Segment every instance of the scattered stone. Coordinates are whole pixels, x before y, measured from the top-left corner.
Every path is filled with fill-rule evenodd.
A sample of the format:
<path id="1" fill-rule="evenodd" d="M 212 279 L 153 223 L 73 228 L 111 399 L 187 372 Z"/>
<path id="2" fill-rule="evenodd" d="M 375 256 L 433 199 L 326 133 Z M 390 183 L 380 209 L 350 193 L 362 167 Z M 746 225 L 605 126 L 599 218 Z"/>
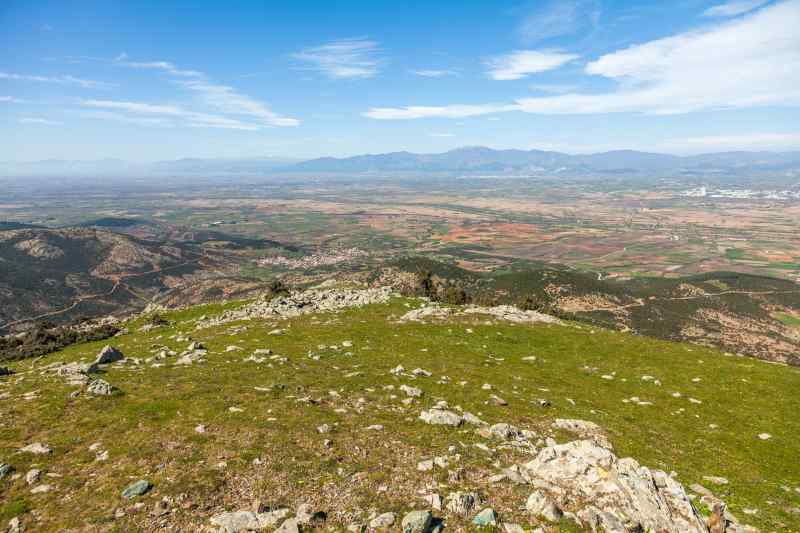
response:
<path id="1" fill-rule="evenodd" d="M 768 440 L 772 438 L 771 434 L 767 433 L 762 433 L 758 435 L 758 438 L 761 440 Z"/>
<path id="2" fill-rule="evenodd" d="M 10 474 L 14 471 L 14 467 L 12 465 L 5 463 L 0 463 L 0 480 L 1 480 Z"/>
<path id="3" fill-rule="evenodd" d="M 327 424 L 323 424 L 317 427 L 317 432 L 321 434 L 329 433 L 330 431 L 330 426 Z"/>
<path id="4" fill-rule="evenodd" d="M 593 422 L 575 419 L 556 419 L 553 424 L 553 427 L 559 429 L 571 432 L 584 439 L 590 439 L 597 443 L 598 445 L 608 449 L 613 449 L 613 448 L 607 436 L 601 427 Z"/>
<path id="5" fill-rule="evenodd" d="M 443 508 L 443 502 L 442 497 L 437 493 L 425 495 L 424 499 L 430 506 L 434 510 L 441 511 Z"/>
<path id="6" fill-rule="evenodd" d="M 102 379 L 93 379 L 87 387 L 87 391 L 92 394 L 100 396 L 108 396 L 112 395 L 114 389 L 112 385 L 106 381 Z"/>
<path id="7" fill-rule="evenodd" d="M 52 486 L 48 484 L 43 484 L 37 486 L 30 490 L 31 494 L 36 494 L 45 493 L 49 492 L 52 488 Z"/>
<path id="8" fill-rule="evenodd" d="M 447 425 L 457 427 L 463 423 L 464 419 L 458 414 L 448 410 L 434 408 L 427 411 L 422 411 L 419 418 L 425 422 L 432 425 Z"/>
<path id="9" fill-rule="evenodd" d="M 195 432 L 199 434 L 205 434 L 207 429 L 206 426 L 202 424 L 198 424 L 194 429 Z"/>
<path id="10" fill-rule="evenodd" d="M 429 471 L 433 470 L 434 466 L 434 464 L 433 460 L 424 460 L 419 462 L 417 466 L 417 470 L 422 472 Z"/>
<path id="11" fill-rule="evenodd" d="M 716 476 L 703 476 L 703 479 L 713 484 L 720 485 L 726 485 L 730 482 L 727 478 Z"/>
<path id="12" fill-rule="evenodd" d="M 490 436 L 504 440 L 513 440 L 520 436 L 521 434 L 518 428 L 512 425 L 505 423 L 499 423 L 488 428 L 488 433 Z"/>
<path id="13" fill-rule="evenodd" d="M 52 451 L 50 447 L 46 445 L 39 442 L 35 442 L 20 449 L 19 452 L 24 453 L 29 453 L 38 455 L 42 455 L 51 453 Z"/>
<path id="14" fill-rule="evenodd" d="M 404 516 L 401 523 L 402 533 L 427 533 L 429 530 L 432 524 L 433 517 L 430 511 L 411 511 Z"/>
<path id="15" fill-rule="evenodd" d="M 427 377 L 431 377 L 432 373 L 421 368 L 417 368 L 412 371 L 412 374 L 416 376 Z"/>
<path id="16" fill-rule="evenodd" d="M 491 403 L 495 405 L 502 406 L 507 406 L 508 402 L 502 398 L 496 395 L 491 395 L 489 401 Z"/>
<path id="17" fill-rule="evenodd" d="M 122 493 L 122 497 L 127 499 L 131 499 L 137 496 L 140 496 L 146 493 L 152 488 L 152 484 L 146 480 L 139 480 L 129 485 Z"/>
<path id="18" fill-rule="evenodd" d="M 423 393 L 421 389 L 415 387 L 411 387 L 406 385 L 402 385 L 398 388 L 402 391 L 405 392 L 407 396 L 414 398 L 421 397 Z"/>
<path id="19" fill-rule="evenodd" d="M 497 524 L 497 515 L 493 508 L 486 508 L 476 515 L 473 520 L 473 524 L 479 527 L 494 526 Z"/>
<path id="20" fill-rule="evenodd" d="M 32 485 L 38 482 L 41 476 L 41 470 L 37 469 L 32 469 L 27 472 L 25 478 L 27 485 Z"/>

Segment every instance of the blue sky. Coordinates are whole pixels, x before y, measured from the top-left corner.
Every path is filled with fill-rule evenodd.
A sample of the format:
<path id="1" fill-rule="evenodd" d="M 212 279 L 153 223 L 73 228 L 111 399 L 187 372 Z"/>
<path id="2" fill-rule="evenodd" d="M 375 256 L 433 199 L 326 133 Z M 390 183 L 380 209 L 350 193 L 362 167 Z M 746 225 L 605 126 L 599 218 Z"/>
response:
<path id="1" fill-rule="evenodd" d="M 396 151 L 438 152 L 465 145 L 586 152 L 625 148 L 682 153 L 743 149 L 760 150 L 800 150 L 800 0 L 690 0 L 625 2 L 608 0 L 409 2 L 209 2 L 124 2 L 4 0 L 0 12 L 0 160 L 121 158 L 142 161 L 190 157 L 308 157 Z"/>

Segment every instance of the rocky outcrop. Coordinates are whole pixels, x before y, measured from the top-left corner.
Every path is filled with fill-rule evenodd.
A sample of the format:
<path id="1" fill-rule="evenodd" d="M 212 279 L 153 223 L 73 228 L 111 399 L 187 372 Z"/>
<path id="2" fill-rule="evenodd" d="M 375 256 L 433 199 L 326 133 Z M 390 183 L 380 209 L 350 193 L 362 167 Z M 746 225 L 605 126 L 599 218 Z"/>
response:
<path id="1" fill-rule="evenodd" d="M 281 296 L 268 300 L 255 302 L 236 310 L 228 311 L 219 316 L 197 322 L 198 329 L 214 326 L 240 320 L 248 320 L 262 318 L 287 318 L 317 312 L 337 311 L 348 308 L 388 302 L 391 295 L 391 289 L 386 287 L 363 289 L 314 289 L 306 291 L 297 291 L 288 296 Z"/>
<path id="2" fill-rule="evenodd" d="M 523 466 L 522 475 L 538 490 L 536 498 L 528 501 L 530 507 L 558 516 L 554 508 L 571 514 L 581 525 L 595 531 L 626 533 L 632 531 L 655 531 L 663 533 L 706 533 L 708 529 L 681 484 L 662 471 L 648 469 L 631 458 L 620 459 L 611 451 L 590 440 L 580 440 L 546 447 L 540 451 L 536 458 Z"/>

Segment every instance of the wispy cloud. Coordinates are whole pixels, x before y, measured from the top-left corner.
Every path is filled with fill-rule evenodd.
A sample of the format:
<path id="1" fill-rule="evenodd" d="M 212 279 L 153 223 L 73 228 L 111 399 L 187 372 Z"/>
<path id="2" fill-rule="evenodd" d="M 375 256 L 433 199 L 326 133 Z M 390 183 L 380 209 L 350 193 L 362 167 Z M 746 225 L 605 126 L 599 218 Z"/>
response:
<path id="1" fill-rule="evenodd" d="M 70 75 L 50 76 L 45 76 L 0 72 L 0 79 L 15 81 L 49 83 L 65 85 L 72 85 L 90 89 L 106 89 L 114 86 L 113 84 L 92 80 L 78 78 Z"/>
<path id="2" fill-rule="evenodd" d="M 551 0 L 545 3 L 537 2 L 536 7 L 530 10 L 523 18 L 517 29 L 517 33 L 522 42 L 529 43 L 535 43 L 562 36 L 575 34 L 588 24 L 597 25 L 600 11 L 598 4 L 595 0 Z"/>
<path id="3" fill-rule="evenodd" d="M 25 103 L 25 100 L 20 99 L 12 96 L 0 96 L 0 103 L 13 103 L 20 104 Z"/>
<path id="4" fill-rule="evenodd" d="M 318 46 L 306 48 L 297 53 L 291 54 L 292 58 L 302 63 L 305 68 L 317 71 L 332 79 L 350 79 L 369 78 L 377 75 L 383 62 L 378 56 L 380 50 L 377 42 L 364 38 L 355 38 L 338 40 Z"/>
<path id="5" fill-rule="evenodd" d="M 455 134 L 451 133 L 430 133 L 429 136 L 434 137 L 442 138 L 446 138 L 455 137 Z"/>
<path id="6" fill-rule="evenodd" d="M 254 131 L 259 129 L 258 125 L 243 122 L 232 118 L 189 110 L 179 106 L 173 105 L 152 104 L 143 102 L 106 100 L 85 100 L 80 103 L 85 107 L 118 112 L 124 112 L 137 115 L 155 116 L 170 120 L 176 125 L 182 125 L 190 127 L 204 127 Z"/>
<path id="7" fill-rule="evenodd" d="M 253 98 L 239 92 L 232 87 L 212 82 L 204 73 L 199 71 L 182 69 L 167 61 L 153 61 L 147 62 L 129 61 L 127 54 L 122 53 L 115 59 L 115 63 L 128 68 L 161 71 L 172 77 L 178 85 L 191 91 L 199 97 L 198 102 L 202 105 L 224 114 L 243 116 L 257 121 L 259 125 L 268 126 L 295 126 L 301 123 L 297 119 L 283 116 L 274 112 L 265 104 Z M 204 116 L 208 119 L 203 123 L 217 127 L 229 127 L 237 129 L 259 129 L 256 125 L 242 122 L 236 119 L 219 120 L 225 117 L 199 113 L 193 113 L 193 122 L 197 122 L 197 117 Z M 215 117 L 212 121 L 209 117 Z"/>
<path id="8" fill-rule="evenodd" d="M 51 120 L 43 118 L 35 117 L 25 117 L 18 119 L 18 123 L 19 122 L 23 124 L 48 125 L 63 125 L 63 122 Z"/>
<path id="9" fill-rule="evenodd" d="M 521 98 L 510 104 L 449 105 L 425 107 L 378 108 L 367 111 L 364 116 L 380 119 L 406 119 L 430 117 L 454 117 L 514 111 L 542 114 L 581 114 L 627 112 L 658 114 L 688 113 L 700 110 L 746 108 L 770 105 L 800 106 L 800 36 L 795 23 L 800 19 L 800 0 L 787 0 L 741 18 L 707 28 L 645 43 L 605 55 L 587 65 L 585 73 L 619 82 L 615 91 L 590 94 L 571 93 L 549 96 Z"/>
<path id="10" fill-rule="evenodd" d="M 577 89 L 577 85 L 565 84 L 532 84 L 528 86 L 531 90 L 536 91 L 552 94 L 563 94 L 573 92 Z"/>
<path id="11" fill-rule="evenodd" d="M 118 57 L 117 63 L 124 66 L 136 69 L 142 69 L 162 71 L 172 76 L 192 78 L 203 77 L 203 73 L 192 70 L 185 70 L 177 68 L 174 64 L 164 61 L 142 62 L 133 62 L 124 60 L 127 55 L 123 54 Z M 118 59 L 122 56 L 122 60 Z"/>
<path id="12" fill-rule="evenodd" d="M 578 55 L 566 53 L 556 50 L 519 50 L 491 58 L 485 61 L 489 78 L 496 80 L 517 80 L 532 74 L 554 69 L 578 58 Z"/>
<path id="13" fill-rule="evenodd" d="M 702 12 L 704 17 L 732 17 L 746 13 L 756 9 L 768 3 L 770 0 L 736 0 L 714 6 Z"/>
<path id="14" fill-rule="evenodd" d="M 261 123 L 272 126 L 297 126 L 300 122 L 296 119 L 282 116 L 273 112 L 264 104 L 236 91 L 232 87 L 214 84 L 203 81 L 192 81 L 182 83 L 183 86 L 199 94 L 204 104 L 224 113 L 236 115 L 241 115 L 256 119 Z"/>
<path id="15" fill-rule="evenodd" d="M 410 73 L 417 76 L 431 78 L 437 78 L 455 75 L 458 73 L 453 70 L 444 69 L 440 70 L 434 69 L 421 69 L 419 70 L 411 70 Z"/>

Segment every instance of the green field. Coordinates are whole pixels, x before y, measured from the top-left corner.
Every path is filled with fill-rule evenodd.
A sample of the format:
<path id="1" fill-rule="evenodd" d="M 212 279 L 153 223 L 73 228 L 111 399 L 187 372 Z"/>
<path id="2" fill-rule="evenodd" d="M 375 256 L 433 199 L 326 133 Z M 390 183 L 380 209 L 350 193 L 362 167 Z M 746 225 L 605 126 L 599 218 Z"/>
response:
<path id="1" fill-rule="evenodd" d="M 800 529 L 800 468 L 799 369 L 724 355 L 719 351 L 577 325 L 514 325 L 476 317 L 433 324 L 395 322 L 418 301 L 398 298 L 392 302 L 333 314 L 308 315 L 282 322 L 249 321 L 195 331 L 196 318 L 221 312 L 223 306 L 204 306 L 164 314 L 173 324 L 147 333 L 125 334 L 114 342 L 129 357 L 148 358 L 160 344 L 181 352 L 188 343 L 171 338 L 178 332 L 204 342 L 210 350 L 205 363 L 190 366 L 133 364 L 111 367 L 102 377 L 120 390 L 111 397 L 72 396 L 62 378 L 37 371 L 52 362 L 91 360 L 103 343 L 77 345 L 41 359 L 14 363 L 15 376 L 3 378 L 0 459 L 24 475 L 32 466 L 59 477 L 42 477 L 52 491 L 33 495 L 23 479 L 0 481 L 0 519 L 18 515 L 34 531 L 54 531 L 66 528 L 117 531 L 151 530 L 164 523 L 195 531 L 221 510 L 251 509 L 254 501 L 293 506 L 308 500 L 329 512 L 329 527 L 365 520 L 370 510 L 404 512 L 424 505 L 415 493 L 432 482 L 442 483 L 442 493 L 458 489 L 478 490 L 506 521 L 532 525 L 536 521 L 520 510 L 531 488 L 513 485 L 486 485 L 485 479 L 507 465 L 529 461 L 530 456 L 498 448 L 491 455 L 471 445 L 486 441 L 472 430 L 429 426 L 416 419 L 421 411 L 441 399 L 474 413 L 490 423 L 506 422 L 566 441 L 576 437 L 552 432 L 549 425 L 556 416 L 592 420 L 606 429 L 619 456 L 630 456 L 650 467 L 674 472 L 686 486 L 699 481 L 724 499 L 741 521 L 768 530 Z M 464 477 L 450 483 L 446 472 L 418 472 L 414 466 L 424 458 L 448 453 L 450 445 L 459 449 Z M 152 481 L 154 489 L 134 502 L 121 499 L 120 491 L 140 477 Z M 399 364 L 432 372 L 431 378 L 397 378 L 388 371 Z M 258 363 L 244 360 L 257 348 L 268 348 L 288 359 Z M 54 453 L 41 457 L 15 453 L 20 447 L 38 441 L 50 445 Z M 405 406 L 397 387 L 404 383 L 423 389 L 424 397 Z M 489 405 L 484 383 L 508 401 L 508 406 Z M 173 498 L 169 513 L 155 517 L 153 511 L 163 497 Z M 731 483 L 721 488 L 703 482 L 703 476 L 725 476 Z M 108 460 L 97 462 L 93 443 L 108 451 Z M 456 530 L 465 523 L 447 516 L 448 529 Z M 633 396 L 653 403 L 645 406 L 623 401 Z M 319 435 L 315 428 L 326 422 L 333 430 Z M 377 423 L 385 427 L 379 432 L 365 429 Z M 198 423 L 207 426 L 205 434 L 194 431 Z M 538 399 L 549 399 L 551 407 L 540 407 Z M 81 502 L 64 513 L 65 502 Z M 241 351 L 224 352 L 228 345 L 240 346 Z M 268 334 L 278 326 L 284 334 Z M 35 390 L 34 400 L 22 398 Z M 129 324 L 132 332 L 143 322 Z M 535 354 L 536 362 L 521 359 Z"/>

